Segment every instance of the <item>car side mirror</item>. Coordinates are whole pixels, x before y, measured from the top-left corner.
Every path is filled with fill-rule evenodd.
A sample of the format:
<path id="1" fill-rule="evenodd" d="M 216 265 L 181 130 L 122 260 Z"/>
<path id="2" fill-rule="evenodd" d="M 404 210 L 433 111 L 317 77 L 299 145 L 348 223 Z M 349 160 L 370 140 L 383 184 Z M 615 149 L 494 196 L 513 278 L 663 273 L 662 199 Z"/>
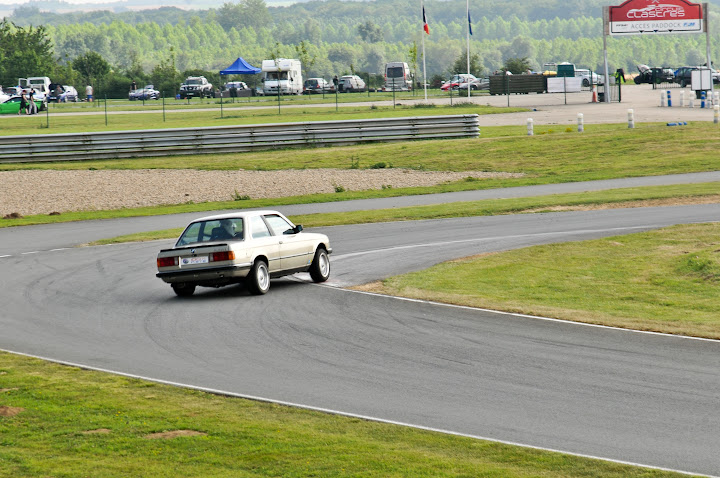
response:
<path id="1" fill-rule="evenodd" d="M 293 233 L 298 234 L 296 233 L 300 233 L 303 229 L 303 226 L 301 225 L 296 225 L 293 229 Z"/>

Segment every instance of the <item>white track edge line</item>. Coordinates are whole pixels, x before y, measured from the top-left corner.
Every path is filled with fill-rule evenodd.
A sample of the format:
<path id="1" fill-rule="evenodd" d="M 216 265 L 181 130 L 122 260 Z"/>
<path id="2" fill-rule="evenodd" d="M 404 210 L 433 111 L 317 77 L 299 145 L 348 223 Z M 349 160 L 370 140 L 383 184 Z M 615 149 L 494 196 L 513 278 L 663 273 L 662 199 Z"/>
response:
<path id="1" fill-rule="evenodd" d="M 716 339 L 658 332 L 633 329 L 582 322 L 539 316 L 510 312 L 453 304 L 438 302 L 427 300 L 396 296 L 387 295 L 373 292 L 350 289 L 331 285 L 313 284 L 347 292 L 363 294 L 403 301 L 413 302 L 438 306 L 485 312 L 546 321 L 581 326 L 607 329 L 619 331 L 644 334 L 711 342 L 716 343 L 720 343 L 720 339 Z"/>
<path id="2" fill-rule="evenodd" d="M 449 435 L 474 439 L 538 450 L 564 454 L 578 457 L 605 461 L 619 464 L 677 473 L 694 476 L 702 476 L 710 478 L 720 478 L 720 476 L 699 474 L 695 472 L 691 472 L 642 464 L 633 462 L 600 457 L 592 455 L 570 452 L 561 450 L 530 445 L 509 441 L 496 439 L 458 432 L 369 416 L 357 414 L 319 407 L 249 395 L 215 389 L 159 379 L 70 362 L 0 348 L 0 351 L 22 356 L 39 359 L 57 364 L 147 381 L 176 387 L 196 390 L 212 394 L 274 404 L 352 418 L 400 426 Z"/>

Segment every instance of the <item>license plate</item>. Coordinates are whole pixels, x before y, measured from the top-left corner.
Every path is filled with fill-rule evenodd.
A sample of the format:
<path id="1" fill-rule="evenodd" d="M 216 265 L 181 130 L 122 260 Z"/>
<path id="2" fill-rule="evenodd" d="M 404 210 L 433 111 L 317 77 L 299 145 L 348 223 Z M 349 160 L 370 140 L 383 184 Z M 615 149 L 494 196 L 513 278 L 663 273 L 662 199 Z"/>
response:
<path id="1" fill-rule="evenodd" d="M 209 261 L 208 256 L 200 256 L 196 257 L 189 257 L 181 258 L 181 265 L 197 264 L 208 263 Z"/>

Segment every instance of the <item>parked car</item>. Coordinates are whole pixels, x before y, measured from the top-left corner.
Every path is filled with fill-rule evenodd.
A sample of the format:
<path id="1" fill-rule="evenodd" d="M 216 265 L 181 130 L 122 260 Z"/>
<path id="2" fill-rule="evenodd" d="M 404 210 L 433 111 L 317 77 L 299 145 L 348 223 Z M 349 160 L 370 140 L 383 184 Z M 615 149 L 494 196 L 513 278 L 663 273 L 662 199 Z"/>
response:
<path id="1" fill-rule="evenodd" d="M 687 67 L 681 67 L 675 70 L 674 75 L 674 82 L 679 83 L 681 87 L 685 87 L 691 84 L 692 71 L 700 69 L 697 67 L 691 67 L 685 66 Z"/>
<path id="2" fill-rule="evenodd" d="M 214 96 L 213 86 L 204 76 L 194 77 L 192 76 L 187 78 L 180 86 L 179 94 L 181 99 L 193 97 L 206 97 L 210 98 Z"/>
<path id="3" fill-rule="evenodd" d="M 63 85 L 55 83 L 51 83 L 48 98 L 48 102 L 67 102 L 69 101 L 74 102 L 78 102 L 78 95 L 77 91 L 73 86 L 67 85 Z"/>
<path id="4" fill-rule="evenodd" d="M 304 81 L 303 90 L 303 94 L 318 94 L 325 93 L 334 92 L 334 85 L 329 82 L 323 78 L 310 78 Z"/>
<path id="5" fill-rule="evenodd" d="M 592 85 L 600 85 L 604 84 L 604 76 L 601 76 L 594 72 L 592 72 L 588 69 L 581 69 L 575 68 L 575 77 L 583 78 L 581 83 L 583 87 L 588 87 Z"/>
<path id="6" fill-rule="evenodd" d="M 295 225 L 278 211 L 259 211 L 243 211 L 200 218 L 190 223 L 172 248 L 161 250 L 157 257 L 158 278 L 169 284 L 178 296 L 189 296 L 193 294 L 197 286 L 216 287 L 243 282 L 252 294 L 265 294 L 270 288 L 270 279 L 300 272 L 309 272 L 313 282 L 324 282 L 330 277 L 329 255 L 332 251 L 328 237 L 323 234 L 303 232 L 302 225 Z"/>
<path id="7" fill-rule="evenodd" d="M 644 64 L 637 65 L 639 73 L 633 80 L 635 84 L 650 83 L 650 84 L 671 83 L 675 81 L 675 74 L 671 68 L 663 67 L 650 67 Z"/>
<path id="8" fill-rule="evenodd" d="M 468 74 L 455 74 L 452 78 L 441 85 L 441 91 L 448 91 L 452 89 L 458 89 L 461 84 L 467 83 L 477 79 L 474 75 Z"/>
<path id="9" fill-rule="evenodd" d="M 360 92 L 365 91 L 366 85 L 364 81 L 359 76 L 355 75 L 346 75 L 339 78 L 338 85 L 338 92 Z"/>
<path id="10" fill-rule="evenodd" d="M 224 86 L 225 91 L 226 90 L 231 90 L 229 89 L 234 88 L 237 90 L 245 90 L 249 89 L 246 83 L 241 81 L 230 81 L 232 82 L 227 82 Z"/>
<path id="11" fill-rule="evenodd" d="M 473 90 L 489 90 L 489 86 L 490 82 L 489 77 L 483 78 L 477 78 L 474 80 L 460 84 L 457 88 L 459 90 L 467 90 L 468 86 Z"/>
<path id="12" fill-rule="evenodd" d="M 62 102 L 78 102 L 79 96 L 76 88 L 70 85 L 63 85 L 63 93 L 60 94 L 59 101 Z"/>
<path id="13" fill-rule="evenodd" d="M 21 96 L 13 96 L 0 104 L 0 114 L 17 114 L 20 109 Z M 37 106 L 38 111 L 44 110 L 46 103 L 41 99 L 33 100 Z"/>
<path id="14" fill-rule="evenodd" d="M 159 100 L 160 98 L 160 93 L 158 90 L 154 89 L 154 85 L 147 85 L 143 88 L 135 89 L 129 93 L 129 100 L 133 101 L 136 100 L 148 100 L 152 99 Z"/>

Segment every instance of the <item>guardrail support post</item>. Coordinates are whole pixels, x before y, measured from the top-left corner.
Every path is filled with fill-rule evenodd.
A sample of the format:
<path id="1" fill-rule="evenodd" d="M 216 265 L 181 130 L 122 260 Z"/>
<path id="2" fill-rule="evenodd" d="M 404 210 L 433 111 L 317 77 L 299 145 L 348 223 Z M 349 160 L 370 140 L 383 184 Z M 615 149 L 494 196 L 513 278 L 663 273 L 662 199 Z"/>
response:
<path id="1" fill-rule="evenodd" d="M 634 110 L 632 109 L 628 109 L 628 128 L 630 129 L 634 128 Z"/>
<path id="2" fill-rule="evenodd" d="M 577 131 L 581 134 L 584 130 L 584 117 L 583 113 L 578 113 L 577 116 Z"/>
<path id="3" fill-rule="evenodd" d="M 532 118 L 528 118 L 527 121 L 527 135 L 529 136 L 533 136 L 534 134 L 534 121 Z"/>

